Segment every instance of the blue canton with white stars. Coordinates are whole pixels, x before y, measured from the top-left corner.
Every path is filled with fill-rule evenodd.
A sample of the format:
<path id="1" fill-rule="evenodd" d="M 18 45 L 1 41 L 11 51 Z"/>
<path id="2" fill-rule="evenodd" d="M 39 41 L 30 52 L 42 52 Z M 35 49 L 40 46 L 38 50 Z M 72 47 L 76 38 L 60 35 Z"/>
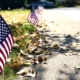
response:
<path id="1" fill-rule="evenodd" d="M 4 19 L 3 19 L 1 15 L 0 16 L 0 44 L 3 42 L 10 32 L 10 30 L 7 24 Z"/>

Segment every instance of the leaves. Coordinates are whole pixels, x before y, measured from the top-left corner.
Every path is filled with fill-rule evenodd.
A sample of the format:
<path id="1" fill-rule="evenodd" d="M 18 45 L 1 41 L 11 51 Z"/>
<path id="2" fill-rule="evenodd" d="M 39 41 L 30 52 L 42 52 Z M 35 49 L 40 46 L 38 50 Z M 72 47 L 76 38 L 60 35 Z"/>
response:
<path id="1" fill-rule="evenodd" d="M 24 68 L 22 69 L 15 74 L 21 75 L 23 75 L 27 74 L 27 72 L 26 68 Z"/>
<path id="2" fill-rule="evenodd" d="M 57 44 L 53 44 L 52 43 L 51 48 L 56 49 L 60 48 L 59 47 L 59 45 Z"/>
<path id="3" fill-rule="evenodd" d="M 80 66 L 76 66 L 75 68 L 80 69 Z"/>
<path id="4" fill-rule="evenodd" d="M 43 60 L 42 56 L 39 56 L 38 58 L 38 62 L 41 63 L 43 62 Z"/>
<path id="5" fill-rule="evenodd" d="M 33 71 L 29 70 L 27 74 L 23 75 L 26 77 L 30 77 L 35 78 L 37 76 L 37 72 L 32 70 Z"/>
<path id="6" fill-rule="evenodd" d="M 31 62 L 29 61 L 27 61 L 23 63 L 24 65 L 29 66 L 31 65 Z"/>

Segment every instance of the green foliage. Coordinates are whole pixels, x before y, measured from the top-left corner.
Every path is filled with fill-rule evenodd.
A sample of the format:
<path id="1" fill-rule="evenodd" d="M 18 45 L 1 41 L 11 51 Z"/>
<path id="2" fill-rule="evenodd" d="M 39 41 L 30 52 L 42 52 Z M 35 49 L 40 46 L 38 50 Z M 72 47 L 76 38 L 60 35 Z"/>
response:
<path id="1" fill-rule="evenodd" d="M 15 36 L 17 38 L 16 42 L 20 47 L 21 48 L 25 49 L 26 48 L 26 44 L 30 42 L 30 40 L 29 36 L 26 35 L 28 35 L 34 31 L 35 29 L 34 25 L 31 24 L 27 22 L 23 23 L 25 24 L 21 24 L 19 23 L 10 25 L 10 28 L 12 32 L 13 36 Z M 14 49 L 17 51 L 19 50 Z"/>
<path id="2" fill-rule="evenodd" d="M 7 9 L 9 6 L 11 9 L 16 8 L 20 8 L 25 6 L 26 3 L 27 5 L 27 0 L 0 0 L 0 7 L 3 9 Z"/>
<path id="3" fill-rule="evenodd" d="M 72 7 L 73 7 L 78 4 L 77 0 L 64 0 L 62 3 L 63 6 Z"/>
<path id="4" fill-rule="evenodd" d="M 34 26 L 28 23 L 24 23 L 21 27 L 21 34 L 25 34 L 26 32 L 30 33 L 34 31 L 35 27 L 34 29 Z"/>
<path id="5" fill-rule="evenodd" d="M 47 1 L 53 2 L 54 6 L 57 7 L 58 5 L 58 0 L 49 0 Z"/>
<path id="6" fill-rule="evenodd" d="M 33 32 L 35 29 L 34 25 L 31 24 L 27 22 L 28 23 L 20 24 L 21 23 L 13 24 L 9 25 L 12 33 L 16 38 L 18 35 L 24 35 L 24 34 Z"/>
<path id="7" fill-rule="evenodd" d="M 15 71 L 14 71 L 9 67 L 5 67 L 4 70 L 4 80 L 14 80 L 16 78 L 16 74 Z M 0 74 L 0 80 L 3 80 L 3 75 Z"/>
<path id="8" fill-rule="evenodd" d="M 5 67 L 4 69 L 4 73 L 5 77 L 4 75 L 5 79 L 9 80 L 13 80 L 13 79 L 15 76 L 15 72 L 9 67 Z M 12 76 L 13 76 L 13 77 L 12 78 Z"/>
<path id="9" fill-rule="evenodd" d="M 47 0 L 53 2 L 55 7 L 62 6 L 69 7 L 73 7 L 77 5 L 78 4 L 78 0 L 60 0 L 62 1 L 58 0 Z"/>
<path id="10" fill-rule="evenodd" d="M 54 2 L 54 6 L 57 7 L 58 5 L 58 0 L 53 0 Z"/>

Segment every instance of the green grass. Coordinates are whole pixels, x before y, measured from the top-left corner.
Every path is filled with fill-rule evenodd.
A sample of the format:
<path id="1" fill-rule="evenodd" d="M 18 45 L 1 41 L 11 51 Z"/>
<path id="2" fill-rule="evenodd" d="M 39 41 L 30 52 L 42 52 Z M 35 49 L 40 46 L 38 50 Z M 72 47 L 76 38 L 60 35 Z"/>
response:
<path id="1" fill-rule="evenodd" d="M 0 10 L 0 15 L 2 15 L 6 22 L 9 23 L 19 23 L 17 22 L 24 23 L 25 22 L 28 15 L 30 11 L 31 10 L 28 10 L 24 9 L 26 10 L 16 9 L 14 10 Z"/>
<path id="2" fill-rule="evenodd" d="M 4 69 L 4 77 L 3 79 L 3 74 L 0 74 L 0 80 L 14 80 L 17 76 L 15 72 L 11 69 L 9 68 L 11 67 L 7 67 L 5 68 Z"/>

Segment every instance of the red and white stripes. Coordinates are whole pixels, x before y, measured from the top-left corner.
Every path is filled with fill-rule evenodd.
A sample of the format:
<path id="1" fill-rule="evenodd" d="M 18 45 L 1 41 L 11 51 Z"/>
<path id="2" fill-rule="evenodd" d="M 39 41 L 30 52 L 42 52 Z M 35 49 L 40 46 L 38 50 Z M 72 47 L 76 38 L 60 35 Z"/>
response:
<path id="1" fill-rule="evenodd" d="M 9 33 L 7 37 L 5 39 L 0 45 L 0 72 L 2 72 L 4 66 L 8 57 L 8 56 L 13 44 L 13 38 L 11 33 Z"/>

